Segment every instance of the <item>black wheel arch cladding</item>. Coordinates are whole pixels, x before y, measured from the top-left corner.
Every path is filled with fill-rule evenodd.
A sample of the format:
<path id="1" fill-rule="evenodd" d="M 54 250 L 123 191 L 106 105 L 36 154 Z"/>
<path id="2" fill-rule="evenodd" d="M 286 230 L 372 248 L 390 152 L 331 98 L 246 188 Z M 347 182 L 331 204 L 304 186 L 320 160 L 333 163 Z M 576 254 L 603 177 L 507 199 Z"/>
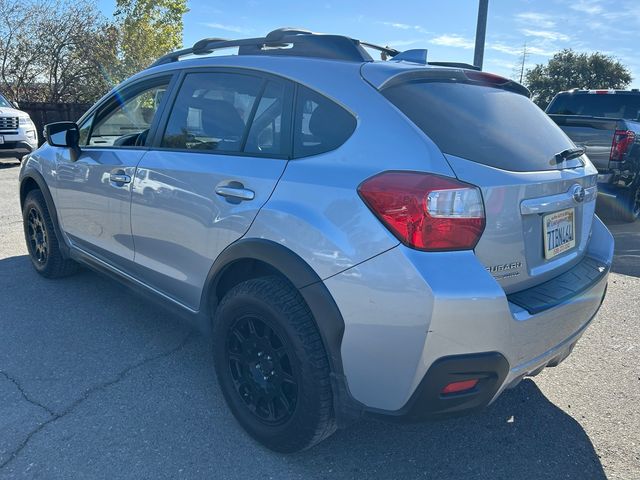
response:
<path id="1" fill-rule="evenodd" d="M 336 418 L 340 427 L 361 415 L 365 407 L 351 397 L 344 374 L 341 356 L 341 347 L 345 326 L 342 316 L 329 290 L 314 270 L 298 255 L 287 247 L 267 239 L 253 238 L 239 240 L 229 246 L 218 256 L 208 275 L 201 300 L 201 310 L 206 310 L 211 317 L 220 299 L 216 295 L 216 289 L 226 270 L 239 261 L 253 260 L 266 264 L 282 276 L 299 291 L 311 311 L 325 347 L 330 364 Z"/>

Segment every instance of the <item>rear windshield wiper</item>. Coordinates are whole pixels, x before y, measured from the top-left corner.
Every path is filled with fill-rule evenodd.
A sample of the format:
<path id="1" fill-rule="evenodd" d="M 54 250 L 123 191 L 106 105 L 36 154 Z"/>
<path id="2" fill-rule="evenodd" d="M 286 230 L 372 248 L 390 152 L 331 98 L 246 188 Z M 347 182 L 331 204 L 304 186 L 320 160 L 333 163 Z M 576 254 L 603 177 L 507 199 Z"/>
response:
<path id="1" fill-rule="evenodd" d="M 556 154 L 552 160 L 552 163 L 554 160 L 556 164 L 571 160 L 575 158 L 579 157 L 585 153 L 585 148 L 581 147 L 572 148 L 566 149 Z"/>

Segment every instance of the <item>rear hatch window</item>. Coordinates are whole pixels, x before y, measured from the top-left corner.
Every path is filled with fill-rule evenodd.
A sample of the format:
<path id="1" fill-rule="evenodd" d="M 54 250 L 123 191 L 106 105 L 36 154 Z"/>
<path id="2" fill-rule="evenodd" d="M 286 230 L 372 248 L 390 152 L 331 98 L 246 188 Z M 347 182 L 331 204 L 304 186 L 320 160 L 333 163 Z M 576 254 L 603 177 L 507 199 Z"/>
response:
<path id="1" fill-rule="evenodd" d="M 442 152 L 500 169 L 512 171 L 534 171 L 555 170 L 582 166 L 580 160 L 576 159 L 558 164 L 555 155 L 569 148 L 575 148 L 573 144 L 557 125 L 540 109 L 525 96 L 514 92 L 489 86 L 468 83 L 435 81 L 419 79 L 392 85 L 380 92 L 405 114 L 428 136 L 438 145 Z"/>
<path id="2" fill-rule="evenodd" d="M 547 108 L 547 114 L 592 116 L 597 117 L 633 119 L 632 120 L 640 119 L 640 95 L 628 94 L 568 94 L 558 94 Z"/>

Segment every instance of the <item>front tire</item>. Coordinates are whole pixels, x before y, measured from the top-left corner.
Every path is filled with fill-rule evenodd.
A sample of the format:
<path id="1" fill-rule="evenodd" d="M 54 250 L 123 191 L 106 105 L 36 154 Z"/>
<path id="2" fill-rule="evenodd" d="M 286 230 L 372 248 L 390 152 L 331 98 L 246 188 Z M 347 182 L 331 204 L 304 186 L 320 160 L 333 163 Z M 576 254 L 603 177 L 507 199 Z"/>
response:
<path id="1" fill-rule="evenodd" d="M 52 221 L 43 195 L 40 190 L 31 190 L 26 197 L 23 209 L 23 225 L 28 251 L 32 264 L 38 273 L 47 278 L 54 278 L 63 277 L 74 273 L 77 269 L 77 264 L 73 261 L 64 257 L 59 247 L 59 240 L 56 236 Z"/>
<path id="2" fill-rule="evenodd" d="M 335 432 L 329 362 L 325 349 L 313 317 L 308 307 L 297 290 L 283 279 L 275 275 L 246 281 L 236 286 L 226 294 L 216 310 L 213 327 L 215 368 L 224 397 L 237 420 L 252 437 L 267 447 L 278 452 L 291 453 L 309 448 Z"/>

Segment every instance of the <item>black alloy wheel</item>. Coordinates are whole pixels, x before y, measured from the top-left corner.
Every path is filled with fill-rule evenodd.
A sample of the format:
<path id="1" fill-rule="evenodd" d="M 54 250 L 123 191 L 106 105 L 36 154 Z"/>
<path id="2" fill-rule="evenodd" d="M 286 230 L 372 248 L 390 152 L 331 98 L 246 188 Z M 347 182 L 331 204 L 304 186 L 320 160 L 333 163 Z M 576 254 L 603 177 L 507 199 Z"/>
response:
<path id="1" fill-rule="evenodd" d="M 46 263 L 48 256 L 49 249 L 48 244 L 48 239 L 44 220 L 40 212 L 35 207 L 29 208 L 27 224 L 28 230 L 28 239 L 31 253 L 36 262 L 42 265 Z"/>
<path id="2" fill-rule="evenodd" d="M 213 351 L 217 378 L 227 404 L 240 425 L 255 439 L 272 450 L 288 453 L 303 450 L 317 444 L 336 430 L 330 366 L 326 351 L 315 320 L 299 291 L 283 277 L 271 275 L 243 281 L 226 292 L 216 309 L 213 319 Z"/>
<path id="3" fill-rule="evenodd" d="M 291 417 L 296 408 L 298 391 L 298 382 L 294 376 L 289 352 L 291 347 L 266 323 L 258 317 L 248 315 L 238 319 L 227 333 L 227 351 L 228 365 L 236 392 L 252 413 L 262 422 L 268 425 L 281 425 Z"/>
<path id="4" fill-rule="evenodd" d="M 36 189 L 28 192 L 24 200 L 22 209 L 24 234 L 31 262 L 38 273 L 47 278 L 55 278 L 67 276 L 77 271 L 78 264 L 72 260 L 65 257 L 60 249 L 60 242 L 56 235 L 56 231 L 42 191 Z"/>

